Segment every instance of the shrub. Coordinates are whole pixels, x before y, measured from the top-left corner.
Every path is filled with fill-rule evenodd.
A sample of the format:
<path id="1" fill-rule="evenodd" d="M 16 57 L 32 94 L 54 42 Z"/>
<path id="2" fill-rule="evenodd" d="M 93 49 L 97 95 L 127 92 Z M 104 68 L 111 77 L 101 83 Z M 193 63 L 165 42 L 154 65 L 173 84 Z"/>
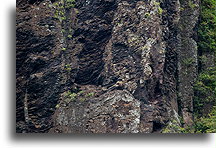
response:
<path id="1" fill-rule="evenodd" d="M 212 51 L 216 51 L 216 33 L 215 29 L 216 23 L 216 0 L 201 0 L 201 6 L 200 21 L 201 21 L 199 26 L 198 29 L 198 34 L 199 38 L 198 47 L 202 52 L 207 51 L 205 52 Z"/>
<path id="2" fill-rule="evenodd" d="M 196 118 L 195 121 L 195 126 L 194 124 L 195 132 L 198 133 L 216 133 L 216 106 L 214 106 L 210 114 L 206 117 Z"/>
<path id="3" fill-rule="evenodd" d="M 215 101 L 216 95 L 215 97 L 216 87 L 216 70 L 212 68 L 209 68 L 209 69 L 201 73 L 200 74 L 194 87 L 195 94 L 194 103 L 194 111 L 197 116 L 202 116 L 204 112 L 204 110 L 206 110 L 208 109 L 204 107 L 208 105 L 209 104 L 215 104 L 216 100 Z"/>

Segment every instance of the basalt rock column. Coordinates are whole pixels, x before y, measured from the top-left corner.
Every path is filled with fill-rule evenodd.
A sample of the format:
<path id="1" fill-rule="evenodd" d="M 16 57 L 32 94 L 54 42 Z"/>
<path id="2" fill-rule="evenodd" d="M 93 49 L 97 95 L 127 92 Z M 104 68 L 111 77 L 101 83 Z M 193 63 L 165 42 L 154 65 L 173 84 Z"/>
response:
<path id="1" fill-rule="evenodd" d="M 199 1 L 194 1 L 188 0 L 186 1 L 180 1 L 181 5 L 181 10 L 179 23 L 178 28 L 179 28 L 178 35 L 179 42 L 178 49 L 178 76 L 179 82 L 178 87 L 179 91 L 178 96 L 181 102 L 181 114 L 182 114 L 185 125 L 186 126 L 191 126 L 193 123 L 193 99 L 194 95 L 193 86 L 197 77 L 198 70 L 197 55 L 197 44 L 194 37 L 196 36 L 196 28 L 195 28 L 198 20 L 199 12 Z"/>

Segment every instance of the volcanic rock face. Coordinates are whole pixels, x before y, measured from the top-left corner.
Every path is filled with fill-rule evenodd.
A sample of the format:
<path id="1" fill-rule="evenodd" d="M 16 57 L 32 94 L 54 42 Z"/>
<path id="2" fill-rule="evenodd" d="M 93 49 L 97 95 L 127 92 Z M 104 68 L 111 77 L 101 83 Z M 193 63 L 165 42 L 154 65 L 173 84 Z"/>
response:
<path id="1" fill-rule="evenodd" d="M 34 132 L 38 131 L 43 132 L 47 131 L 51 124 L 51 122 L 49 121 L 59 97 L 58 96 L 61 89 L 60 84 L 62 72 L 61 67 L 62 62 L 61 58 L 60 49 L 61 47 L 59 39 L 62 38 L 59 32 L 60 28 L 56 20 L 52 18 L 52 11 L 46 8 L 47 2 L 41 3 L 38 5 L 30 5 L 26 2 L 18 1 L 17 12 L 17 20 L 16 31 L 17 43 L 16 41 L 17 52 L 16 59 L 17 57 L 16 69 L 17 87 L 16 94 L 17 92 L 16 102 L 17 102 L 16 106 L 17 132 Z M 24 110 L 24 106 L 27 108 Z"/>
<path id="2" fill-rule="evenodd" d="M 108 133 L 106 132 L 113 133 L 138 133 L 140 128 L 139 129 L 140 121 L 140 101 L 136 100 L 129 92 L 120 90 L 112 91 L 104 94 L 97 98 L 92 98 L 88 101 L 88 105 L 82 102 L 77 101 L 77 106 L 74 106 L 74 103 L 69 104 L 69 108 L 62 107 L 57 111 L 56 116 L 56 123 L 57 127 L 54 128 L 54 131 L 59 131 L 69 133 L 73 132 L 84 133 Z M 84 108 L 80 108 L 80 106 L 85 106 Z"/>
<path id="3" fill-rule="evenodd" d="M 193 107 L 192 102 L 193 92 L 192 88 L 196 74 L 197 61 L 196 52 L 196 42 L 192 37 L 197 20 L 199 7 L 197 2 L 193 3 L 198 7 L 189 8 L 189 1 L 179 2 L 179 0 L 150 0 L 146 1 L 136 0 L 77 0 L 67 7 L 69 0 L 60 0 L 52 1 L 48 0 L 40 1 L 17 0 L 17 66 L 16 70 L 17 84 L 16 113 L 17 125 L 17 132 L 39 132 L 62 133 L 144 133 L 161 132 L 163 128 L 171 122 L 173 118 L 178 118 L 178 112 L 182 115 L 186 124 L 191 126 L 192 116 L 191 112 Z M 189 65 L 183 65 L 185 57 L 191 57 L 195 60 Z M 178 94 L 183 94 L 180 98 L 181 107 L 177 99 Z M 181 12 L 181 7 L 185 8 Z M 189 72 L 184 75 L 185 71 Z"/>
<path id="4" fill-rule="evenodd" d="M 192 6 L 188 3 L 182 1 L 182 5 L 185 9 L 180 13 L 181 17 L 179 21 L 179 35 L 178 33 L 179 41 L 178 53 L 179 55 L 178 67 L 179 75 L 179 97 L 181 101 L 182 109 L 181 107 L 183 118 L 184 122 L 185 120 L 185 125 L 192 125 L 193 123 L 192 118 L 193 120 L 192 112 L 193 114 L 193 98 L 194 94 L 193 89 L 193 84 L 194 84 L 197 77 L 198 71 L 198 67 L 197 48 L 197 44 L 195 40 L 196 35 L 194 35 L 194 31 L 193 31 L 198 20 L 199 12 L 199 1 L 195 1 Z"/>

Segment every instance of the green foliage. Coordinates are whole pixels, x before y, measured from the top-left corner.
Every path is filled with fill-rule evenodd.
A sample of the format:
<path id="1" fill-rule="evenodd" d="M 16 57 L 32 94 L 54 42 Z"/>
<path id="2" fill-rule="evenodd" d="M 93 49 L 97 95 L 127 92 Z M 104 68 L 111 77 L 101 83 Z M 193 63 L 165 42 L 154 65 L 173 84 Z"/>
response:
<path id="1" fill-rule="evenodd" d="M 150 17 L 150 13 L 148 12 L 144 14 L 145 18 L 149 18 Z"/>
<path id="2" fill-rule="evenodd" d="M 65 0 L 65 8 L 68 9 L 75 7 L 75 0 Z"/>
<path id="3" fill-rule="evenodd" d="M 78 95 L 82 95 L 84 92 L 85 91 L 80 91 L 79 90 Z"/>
<path id="4" fill-rule="evenodd" d="M 204 54 L 203 56 L 199 56 L 198 59 L 201 63 L 205 63 L 209 60 L 208 59 Z"/>
<path id="5" fill-rule="evenodd" d="M 194 124 L 195 132 L 198 133 L 216 133 L 216 106 L 214 106 L 210 114 L 206 117 L 196 118 L 195 121 L 195 126 Z"/>
<path id="6" fill-rule="evenodd" d="M 211 67 L 203 70 L 202 68 L 202 72 L 199 74 L 196 84 L 195 82 L 194 90 L 195 94 L 194 103 L 195 122 L 194 127 L 196 133 L 207 133 L 216 132 L 216 127 L 215 123 L 216 119 L 216 105 L 215 107 L 216 99 L 216 69 L 215 67 Z M 201 54 L 205 53 L 210 54 L 210 53 L 215 54 L 216 50 L 216 28 L 215 30 L 216 22 L 216 0 L 201 0 L 200 23 L 198 29 L 198 49 Z M 208 59 L 204 56 L 200 56 L 199 59 L 201 63 L 207 63 Z"/>
<path id="7" fill-rule="evenodd" d="M 93 92 L 86 94 L 86 97 L 92 97 L 96 94 Z"/>
<path id="8" fill-rule="evenodd" d="M 75 13 L 78 14 L 79 12 L 79 10 L 77 9 L 75 9 Z"/>
<path id="9" fill-rule="evenodd" d="M 194 103 L 194 110 L 197 116 L 202 115 L 202 112 L 203 114 L 205 108 L 204 107 L 209 104 L 214 104 L 216 102 L 215 97 L 216 99 L 216 70 L 213 68 L 209 68 L 209 69 L 201 73 L 200 74 L 194 87 L 195 94 Z"/>
<path id="10" fill-rule="evenodd" d="M 160 6 L 160 2 L 156 2 L 156 0 L 153 4 L 158 8 L 158 13 L 161 15 L 163 12 L 163 10 Z"/>
<path id="11" fill-rule="evenodd" d="M 159 6 L 160 4 L 160 3 L 155 1 L 154 4 L 155 6 Z"/>
<path id="12" fill-rule="evenodd" d="M 62 48 L 62 51 L 66 51 L 66 48 Z"/>
<path id="13" fill-rule="evenodd" d="M 163 12 L 163 10 L 160 6 L 158 9 L 158 13 L 161 15 Z"/>
<path id="14" fill-rule="evenodd" d="M 189 0 L 189 4 L 188 2 L 189 7 L 193 9 L 197 7 L 198 7 L 198 5 L 194 3 L 190 0 Z"/>
<path id="15" fill-rule="evenodd" d="M 71 69 L 72 69 L 70 64 L 66 64 L 65 67 L 66 72 L 67 71 L 71 71 Z"/>
<path id="16" fill-rule="evenodd" d="M 186 66 L 191 66 L 194 62 L 194 58 L 188 58 L 183 60 L 183 64 Z"/>
<path id="17" fill-rule="evenodd" d="M 60 1 L 55 1 L 57 2 L 53 3 L 53 5 L 55 9 L 55 13 L 54 17 L 58 19 L 59 19 L 60 23 L 61 22 L 66 20 L 66 9 L 70 9 L 75 7 L 75 0 L 58 0 Z"/>
<path id="18" fill-rule="evenodd" d="M 184 11 L 186 9 L 184 7 L 180 7 L 180 11 Z"/>
<path id="19" fill-rule="evenodd" d="M 55 107 L 57 110 L 60 106 L 60 104 L 57 104 Z"/>
<path id="20" fill-rule="evenodd" d="M 165 127 L 162 131 L 162 133 L 216 133 L 216 106 L 214 106 L 211 112 L 206 116 L 201 117 L 195 116 L 194 122 L 194 126 L 192 127 L 188 127 L 184 128 L 178 125 L 177 121 L 173 120 L 169 123 L 167 127 Z"/>
<path id="21" fill-rule="evenodd" d="M 65 21 L 65 12 L 64 5 L 63 1 L 58 1 L 54 3 L 53 4 L 55 10 L 54 15 L 55 18 L 59 19 L 59 20 L 61 23 L 64 19 Z"/>
<path id="22" fill-rule="evenodd" d="M 162 133 L 184 133 L 185 131 L 185 129 L 181 127 L 177 121 L 173 119 L 174 120 L 171 120 L 167 126 L 162 130 Z"/>
<path id="23" fill-rule="evenodd" d="M 64 33 L 67 31 L 64 29 L 62 29 L 61 32 Z"/>
<path id="24" fill-rule="evenodd" d="M 71 102 L 84 102 L 89 99 L 89 98 L 94 96 L 96 94 L 93 92 L 88 93 L 84 91 L 75 90 L 75 92 L 70 91 L 64 92 L 63 97 L 64 95 L 64 102 L 68 103 L 67 104 Z M 56 107 L 57 108 L 58 108 L 61 106 L 57 104 Z"/>
<path id="25" fill-rule="evenodd" d="M 198 48 L 202 50 L 203 51 L 207 51 L 205 52 L 212 51 L 216 51 L 216 33 L 215 29 L 216 23 L 216 0 L 201 0 L 201 5 L 200 24 L 198 28 L 198 35 L 199 37 Z"/>
<path id="26" fill-rule="evenodd" d="M 71 36 L 70 34 L 66 37 L 71 38 L 72 38 L 72 34 Z"/>
<path id="27" fill-rule="evenodd" d="M 178 122 L 175 120 L 174 119 L 169 122 L 168 126 L 165 127 L 162 131 L 162 133 L 215 133 L 216 131 L 216 106 L 214 106 L 211 111 L 207 116 L 203 116 L 201 117 L 195 116 L 194 123 L 195 124 L 191 127 L 188 127 L 184 128 L 180 126 Z"/>
<path id="28" fill-rule="evenodd" d="M 70 103 L 71 101 L 75 101 L 77 96 L 77 94 L 75 93 L 71 93 L 73 92 L 69 91 L 65 93 L 65 101 L 66 103 Z"/>

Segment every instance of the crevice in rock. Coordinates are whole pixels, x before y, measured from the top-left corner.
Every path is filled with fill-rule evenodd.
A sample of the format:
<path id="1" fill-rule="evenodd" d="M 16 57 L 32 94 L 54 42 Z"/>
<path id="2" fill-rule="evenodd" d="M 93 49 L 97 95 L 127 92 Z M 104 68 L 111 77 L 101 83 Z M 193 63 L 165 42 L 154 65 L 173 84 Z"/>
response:
<path id="1" fill-rule="evenodd" d="M 155 133 L 160 132 L 164 126 L 164 125 L 161 124 L 161 123 L 154 121 L 153 122 L 153 131 L 151 132 Z"/>

